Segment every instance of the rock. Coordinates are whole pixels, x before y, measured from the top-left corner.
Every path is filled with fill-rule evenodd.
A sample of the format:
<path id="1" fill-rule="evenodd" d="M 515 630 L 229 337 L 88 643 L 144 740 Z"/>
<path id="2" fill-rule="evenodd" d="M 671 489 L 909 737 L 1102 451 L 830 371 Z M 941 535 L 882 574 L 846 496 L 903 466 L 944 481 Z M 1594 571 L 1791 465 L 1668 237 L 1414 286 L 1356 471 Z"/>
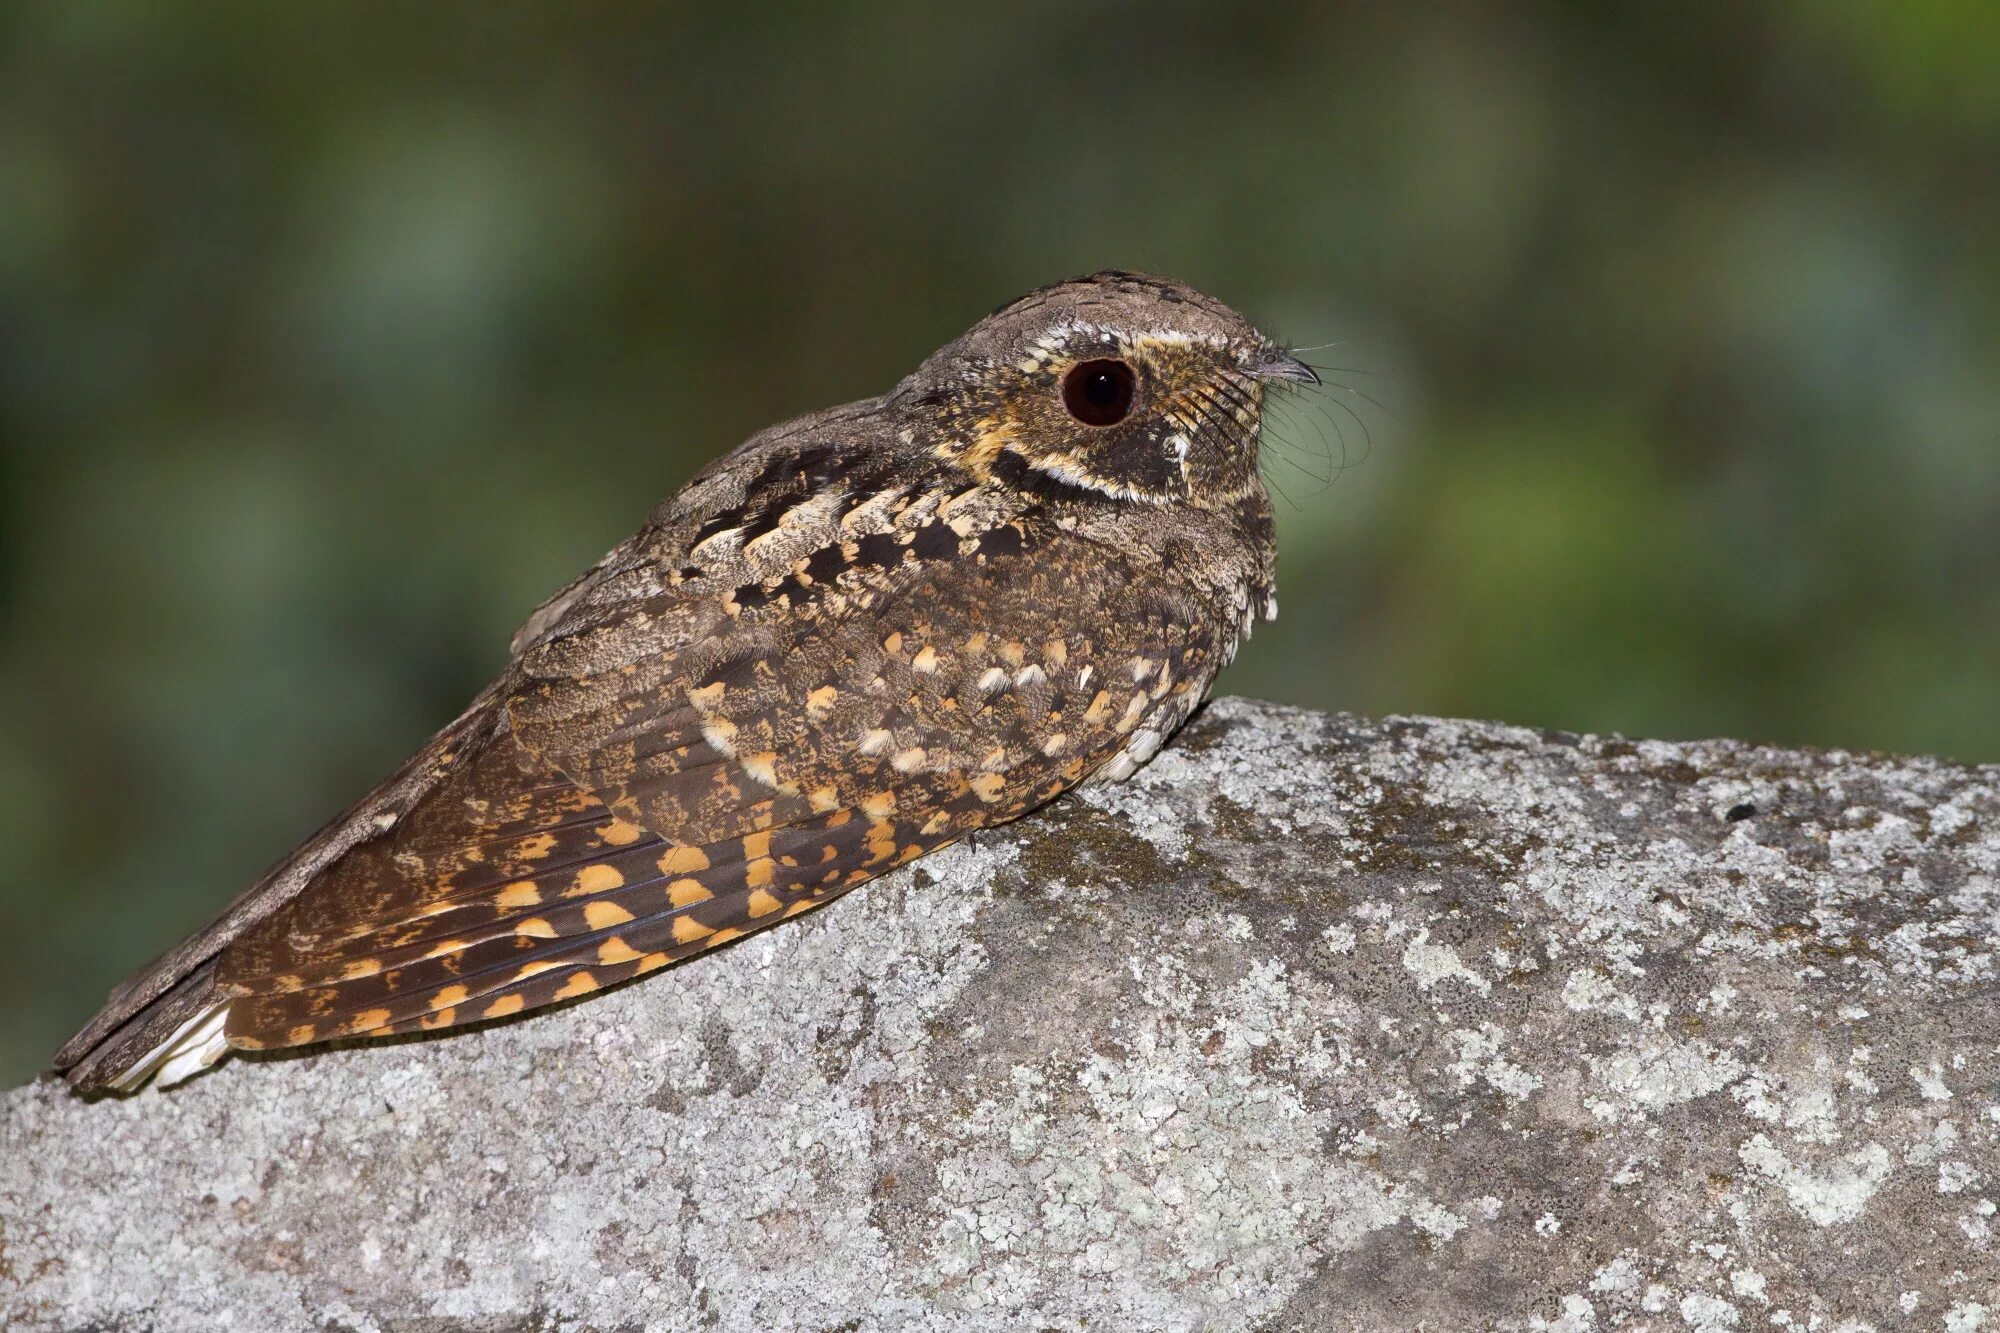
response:
<path id="1" fill-rule="evenodd" d="M 179 1089 L 88 1104 L 45 1082 L 0 1100 L 0 1323 L 15 1329 L 1297 1330 L 1422 1328 L 2000 1328 L 2000 769 L 1728 743 L 1637 743 L 1418 718 L 1367 722 L 1224 700 L 1136 779 L 926 860 L 817 914 L 590 1003 L 467 1035 L 232 1063 Z"/>

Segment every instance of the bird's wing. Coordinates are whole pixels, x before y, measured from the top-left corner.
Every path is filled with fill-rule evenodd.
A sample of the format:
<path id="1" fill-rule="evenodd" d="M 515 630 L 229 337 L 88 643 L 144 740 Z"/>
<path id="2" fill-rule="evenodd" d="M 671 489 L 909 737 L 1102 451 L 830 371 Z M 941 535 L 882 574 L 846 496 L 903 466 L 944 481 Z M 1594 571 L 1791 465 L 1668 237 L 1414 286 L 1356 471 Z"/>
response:
<path id="1" fill-rule="evenodd" d="M 390 831 L 353 849 L 220 954 L 216 976 L 231 1045 L 256 1048 L 466 1024 L 589 993 L 809 909 L 970 830 L 1027 812 L 1137 744 L 1146 751 L 1192 709 L 1216 668 L 1214 642 L 1196 609 L 1150 567 L 1030 516 L 953 524 L 931 517 L 799 552 L 785 571 L 742 586 L 697 577 L 632 596 L 591 594 L 570 605 L 517 662 L 494 741 L 450 772 Z"/>
<path id="2" fill-rule="evenodd" d="M 56 1053 L 51 1064 L 80 1089 L 135 1086 L 147 1076 L 151 1056 L 185 1026 L 202 1021 L 216 1005 L 214 978 L 217 955 L 256 924 L 279 911 L 317 878 L 396 822 L 457 767 L 492 744 L 504 714 L 498 690 L 489 688 L 395 773 L 264 872 L 209 923 L 114 989 L 99 1012 Z"/>
<path id="3" fill-rule="evenodd" d="M 216 975 L 219 956 L 243 935 L 288 908 L 305 890 L 339 876 L 343 867 L 377 854 L 385 831 L 395 829 L 447 781 L 464 782 L 463 769 L 491 749 L 508 755 L 506 694 L 511 672 L 483 691 L 464 712 L 379 785 L 280 859 L 202 928 L 113 989 L 100 1011 L 53 1056 L 52 1065 L 79 1088 L 132 1087 L 148 1078 L 163 1049 L 192 1026 L 205 1023 L 218 1005 Z M 577 604 L 611 580 L 628 589 L 633 571 L 648 565 L 639 537 L 622 544 L 539 606 L 514 635 L 509 651 L 516 659 L 531 648 Z"/>

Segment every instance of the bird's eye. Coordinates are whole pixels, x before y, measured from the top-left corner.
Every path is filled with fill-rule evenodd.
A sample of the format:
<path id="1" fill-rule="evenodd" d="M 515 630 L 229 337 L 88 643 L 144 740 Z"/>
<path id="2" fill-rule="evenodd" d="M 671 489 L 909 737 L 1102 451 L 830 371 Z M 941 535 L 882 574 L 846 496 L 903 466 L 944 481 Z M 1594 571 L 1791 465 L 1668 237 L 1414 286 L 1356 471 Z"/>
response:
<path id="1" fill-rule="evenodd" d="M 1095 427 L 1110 426 L 1123 420 L 1131 412 L 1136 388 L 1136 374 L 1125 361 L 1114 359 L 1096 359 L 1077 364 L 1066 373 L 1062 382 L 1063 401 L 1068 412 L 1081 423 Z"/>

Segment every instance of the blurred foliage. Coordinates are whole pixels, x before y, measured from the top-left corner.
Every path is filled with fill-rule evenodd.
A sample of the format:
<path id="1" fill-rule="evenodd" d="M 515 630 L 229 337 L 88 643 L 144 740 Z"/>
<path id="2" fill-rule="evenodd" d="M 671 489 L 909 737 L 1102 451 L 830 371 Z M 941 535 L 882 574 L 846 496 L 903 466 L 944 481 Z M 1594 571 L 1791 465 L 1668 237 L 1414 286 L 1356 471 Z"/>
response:
<path id="1" fill-rule="evenodd" d="M 1223 688 L 1329 708 L 1481 715 L 1556 727 L 2000 756 L 2000 40 L 2000 8 L 1950 4 L 1248 6 L 1065 4 L 724 7 L 10 4 L 0 14 L 0 1025 L 0 1079 L 24 1078 L 117 979 L 220 907 L 265 864 L 388 770 L 474 693 L 525 610 L 619 538 L 697 465 L 772 420 L 879 391 L 984 311 L 1045 280 L 1115 264 L 1174 273 L 1346 371 L 1282 415 L 1282 620 L 1260 632 Z"/>

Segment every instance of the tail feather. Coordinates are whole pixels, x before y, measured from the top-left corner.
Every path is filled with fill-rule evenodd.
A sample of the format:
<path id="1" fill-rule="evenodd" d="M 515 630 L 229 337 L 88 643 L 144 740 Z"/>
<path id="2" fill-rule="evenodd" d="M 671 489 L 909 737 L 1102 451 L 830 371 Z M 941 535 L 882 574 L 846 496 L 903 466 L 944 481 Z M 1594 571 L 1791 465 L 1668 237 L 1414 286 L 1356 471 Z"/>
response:
<path id="1" fill-rule="evenodd" d="M 157 1074 L 169 1082 L 180 1081 L 219 1059 L 227 1050 L 222 1026 L 228 1000 L 215 991 L 213 961 L 201 966 L 117 1026 L 86 1045 L 75 1041 L 58 1053 L 56 1067 L 73 1087 L 82 1092 L 132 1092 Z"/>
<path id="2" fill-rule="evenodd" d="M 110 1083 L 117 1092 L 133 1092 L 155 1076 L 162 1087 L 177 1084 L 215 1063 L 229 1050 L 225 1030 L 228 1007 L 226 1003 L 218 1003 L 190 1018 L 150 1052 Z"/>

